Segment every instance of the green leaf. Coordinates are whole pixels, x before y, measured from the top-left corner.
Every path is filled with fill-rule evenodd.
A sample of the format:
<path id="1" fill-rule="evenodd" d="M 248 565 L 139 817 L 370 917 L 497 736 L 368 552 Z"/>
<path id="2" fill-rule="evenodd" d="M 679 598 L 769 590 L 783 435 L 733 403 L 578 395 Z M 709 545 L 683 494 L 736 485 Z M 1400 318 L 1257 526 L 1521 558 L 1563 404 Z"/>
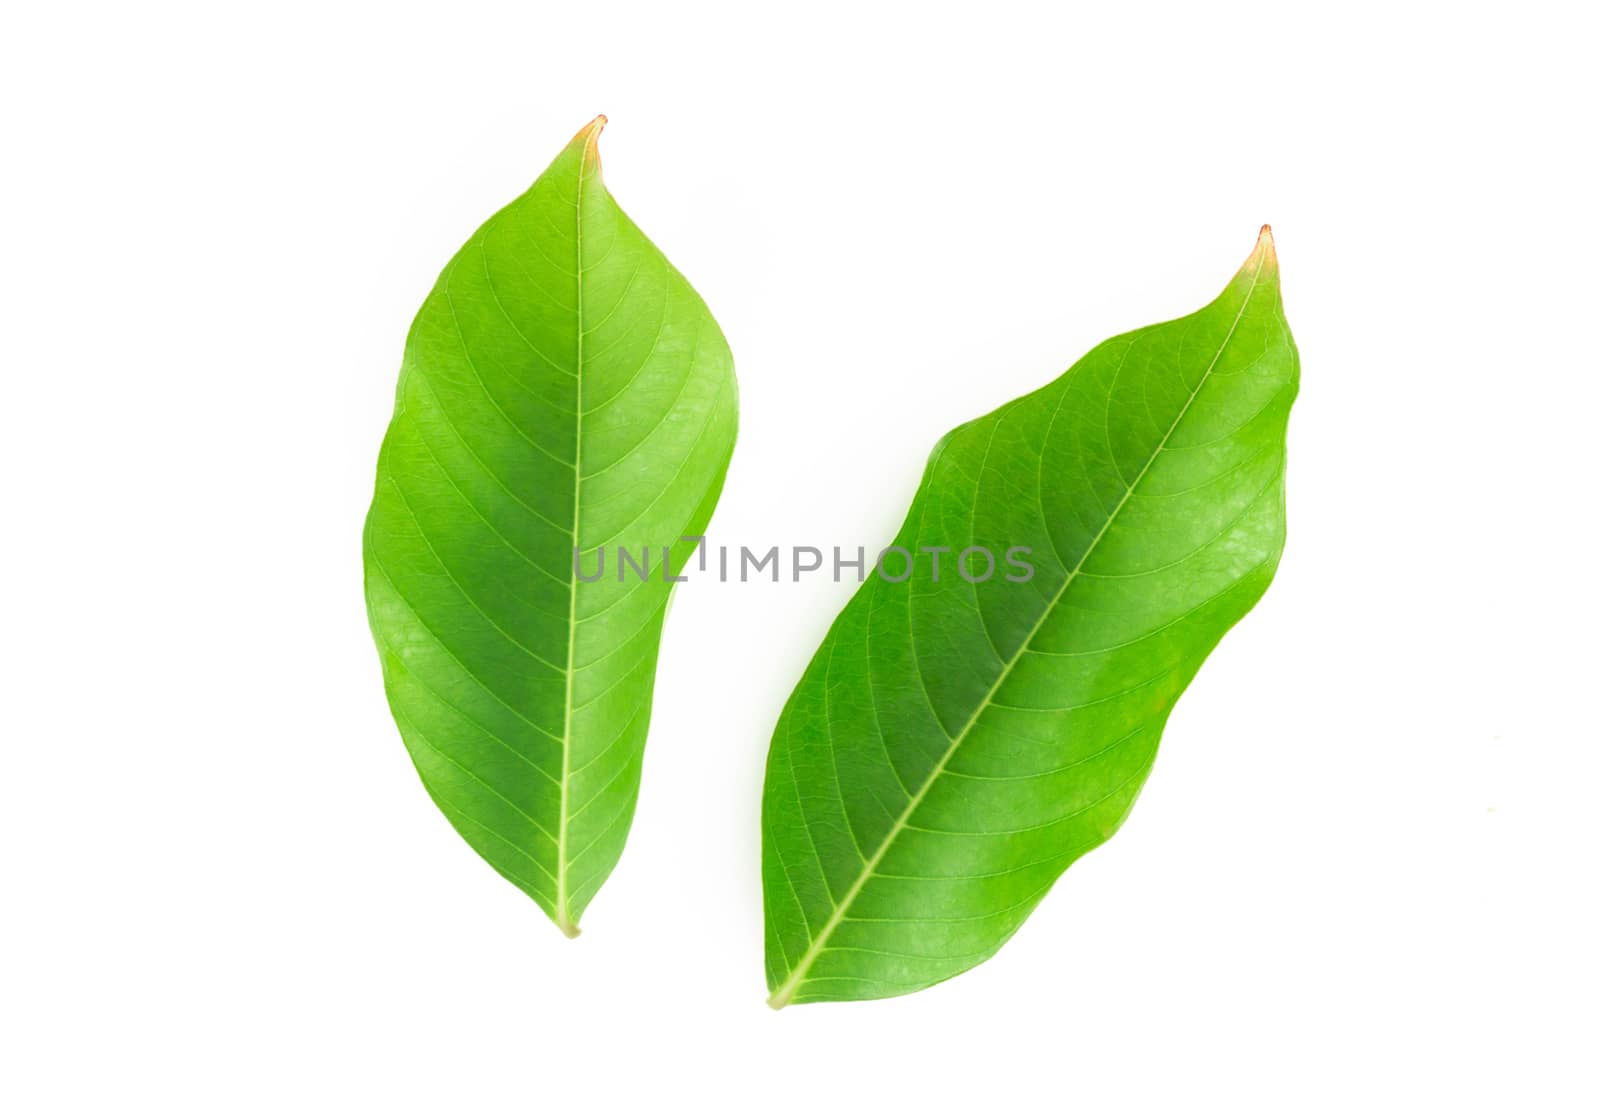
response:
<path id="1" fill-rule="evenodd" d="M 1276 255 L 1265 227 L 1255 251 L 1221 296 L 1196 314 L 1105 341 L 1054 382 L 952 432 L 936 446 L 895 545 L 915 557 L 908 581 L 905 556 L 892 552 L 841 612 L 780 716 L 769 754 L 763 804 L 763 867 L 770 1004 L 887 997 L 916 991 L 967 970 L 999 950 L 1068 865 L 1116 831 L 1143 785 L 1172 706 L 1221 636 L 1259 599 L 1273 575 L 1283 545 L 1285 427 L 1298 382 L 1298 358 L 1281 310 Z M 954 560 L 971 547 L 987 549 L 997 566 L 987 581 L 968 581 Z M 966 574 L 983 578 L 983 552 L 971 552 Z"/>
<path id="2" fill-rule="evenodd" d="M 487 221 L 447 265 L 412 326 L 405 349 L 394 416 L 384 439 L 364 539 L 366 598 L 392 713 L 429 794 L 461 835 L 491 865 L 535 900 L 568 935 L 620 856 L 636 803 L 662 623 L 670 592 L 661 549 L 670 548 L 671 574 L 682 569 L 720 494 L 736 434 L 737 395 L 730 352 L 700 297 L 616 204 L 602 182 L 597 147 L 603 116 L 579 133 L 528 191 Z M 618 548 L 650 562 L 650 578 L 618 577 Z M 581 550 L 583 579 L 575 578 L 575 548 Z M 605 577 L 587 582 L 602 561 Z"/>

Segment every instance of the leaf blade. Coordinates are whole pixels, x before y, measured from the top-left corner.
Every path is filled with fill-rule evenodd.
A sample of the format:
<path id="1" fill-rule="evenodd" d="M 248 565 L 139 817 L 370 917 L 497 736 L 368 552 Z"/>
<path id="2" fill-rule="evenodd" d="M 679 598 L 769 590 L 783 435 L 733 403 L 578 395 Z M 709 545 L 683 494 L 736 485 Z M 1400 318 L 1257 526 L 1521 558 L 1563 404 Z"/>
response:
<path id="1" fill-rule="evenodd" d="M 772 1004 L 892 996 L 945 980 L 993 955 L 1070 863 L 1116 831 L 1141 787 L 1171 707 L 1218 639 L 1263 593 L 1282 548 L 1282 436 L 1298 379 L 1298 362 L 1282 314 L 1271 234 L 1265 228 L 1255 250 L 1221 296 L 1195 315 L 1110 339 L 1052 383 L 950 433 L 936 447 L 895 545 L 916 556 L 913 576 L 902 584 L 875 574 L 843 610 L 783 712 L 774 735 L 763 805 L 768 982 Z M 1039 545 L 1037 579 L 1004 583 L 948 577 L 948 563 L 970 546 L 1001 555 L 1017 544 Z M 948 548 L 943 583 L 923 547 Z"/>
<path id="2" fill-rule="evenodd" d="M 604 117 L 579 132 L 527 192 L 490 218 L 449 262 L 412 325 L 364 535 L 368 608 L 392 712 L 431 798 L 478 854 L 525 892 L 568 934 L 619 857 L 636 800 L 662 621 L 671 587 L 660 566 L 680 569 L 689 553 L 681 538 L 703 534 L 726 475 L 737 427 L 737 392 L 726 342 L 699 296 L 614 202 L 602 181 L 596 143 Z M 650 579 L 577 579 L 574 565 L 590 570 L 619 546 L 659 561 Z"/>

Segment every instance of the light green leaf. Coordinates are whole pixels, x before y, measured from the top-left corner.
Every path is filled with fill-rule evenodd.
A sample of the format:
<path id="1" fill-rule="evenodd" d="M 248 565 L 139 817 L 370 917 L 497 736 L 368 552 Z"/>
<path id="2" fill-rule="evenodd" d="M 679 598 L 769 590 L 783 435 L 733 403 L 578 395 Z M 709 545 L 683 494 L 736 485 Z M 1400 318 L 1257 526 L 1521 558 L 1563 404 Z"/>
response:
<path id="1" fill-rule="evenodd" d="M 1281 310 L 1277 260 L 1265 228 L 1255 250 L 1221 297 L 1196 314 L 1105 341 L 1052 383 L 950 433 L 935 448 L 896 543 L 916 558 L 908 581 L 903 556 L 892 551 L 836 620 L 781 715 L 769 754 L 763 805 L 763 867 L 770 1004 L 887 997 L 917 991 L 987 959 L 1009 938 L 1068 865 L 1116 831 L 1143 785 L 1171 708 L 1217 641 L 1259 599 L 1274 573 L 1284 539 L 1283 481 L 1286 422 L 1298 385 L 1298 358 Z M 997 569 L 987 581 L 968 581 L 955 560 L 972 546 L 994 555 Z M 970 553 L 967 574 L 984 576 L 983 552 Z"/>
<path id="2" fill-rule="evenodd" d="M 367 604 L 393 715 L 429 794 L 462 836 L 490 864 L 534 899 L 568 935 L 620 856 L 636 802 L 662 623 L 672 585 L 661 568 L 666 547 L 675 574 L 693 551 L 681 538 L 702 534 L 719 495 L 735 440 L 737 396 L 729 347 L 700 297 L 619 208 L 602 183 L 597 147 L 603 116 L 579 133 L 528 191 L 486 222 L 448 264 L 412 326 L 405 349 L 394 416 L 382 446 L 364 541 Z M 650 578 L 618 577 L 618 548 L 650 561 Z M 587 579 L 603 560 L 605 576 L 593 582 L 574 577 L 576 547 Z"/>

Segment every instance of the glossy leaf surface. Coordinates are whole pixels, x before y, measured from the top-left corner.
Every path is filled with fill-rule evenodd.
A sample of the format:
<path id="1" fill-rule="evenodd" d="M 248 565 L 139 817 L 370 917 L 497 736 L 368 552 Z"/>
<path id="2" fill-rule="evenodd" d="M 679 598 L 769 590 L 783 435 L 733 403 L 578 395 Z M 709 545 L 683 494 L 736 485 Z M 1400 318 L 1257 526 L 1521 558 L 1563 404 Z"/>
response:
<path id="1" fill-rule="evenodd" d="M 1174 703 L 1223 634 L 1255 604 L 1274 574 L 1283 543 L 1285 429 L 1298 381 L 1298 359 L 1280 306 L 1277 258 L 1265 228 L 1253 254 L 1219 298 L 1196 314 L 1108 340 L 1047 386 L 951 432 L 936 447 L 895 544 L 916 556 L 911 578 L 898 582 L 905 561 L 892 552 L 841 612 L 783 711 L 769 753 L 762 809 L 767 971 L 772 1003 L 879 998 L 916 991 L 987 959 L 1010 937 L 1067 866 L 1118 829 L 1143 784 Z M 971 546 L 996 556 L 996 572 L 985 581 L 968 581 L 954 563 Z M 1031 548 L 1032 578 L 1004 557 L 1018 546 Z M 967 573 L 983 578 L 983 554 L 972 552 Z"/>
<path id="2" fill-rule="evenodd" d="M 620 855 L 636 802 L 662 623 L 672 585 L 661 572 L 663 547 L 680 570 L 691 549 L 679 540 L 703 532 L 722 485 L 735 439 L 737 401 L 731 356 L 702 299 L 617 206 L 602 182 L 596 145 L 603 117 L 578 134 L 528 191 L 486 222 L 447 265 L 412 326 L 405 349 L 394 416 L 383 443 L 364 541 L 367 604 L 393 715 L 429 794 L 459 832 L 488 863 L 532 897 L 568 935 Z M 617 577 L 618 548 L 650 559 L 649 577 Z M 586 575 L 605 573 L 592 583 L 574 577 L 575 546 Z"/>

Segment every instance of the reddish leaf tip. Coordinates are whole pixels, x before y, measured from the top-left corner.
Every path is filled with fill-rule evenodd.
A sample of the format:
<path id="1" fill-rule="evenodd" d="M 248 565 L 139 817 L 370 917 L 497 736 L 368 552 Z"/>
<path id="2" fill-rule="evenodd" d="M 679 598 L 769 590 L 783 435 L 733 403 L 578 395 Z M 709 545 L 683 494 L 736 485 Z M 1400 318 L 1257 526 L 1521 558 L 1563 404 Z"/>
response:
<path id="1" fill-rule="evenodd" d="M 600 114 L 578 131 L 569 143 L 569 149 L 574 146 L 579 147 L 581 154 L 581 161 L 585 168 L 592 167 L 598 169 L 599 161 L 597 142 L 600 134 L 608 122 L 608 118 L 604 114 Z"/>
<path id="2" fill-rule="evenodd" d="M 1269 268 L 1274 268 L 1277 262 L 1274 238 L 1270 224 L 1263 224 L 1259 230 L 1257 243 L 1246 266 L 1256 263 L 1262 264 Z"/>

